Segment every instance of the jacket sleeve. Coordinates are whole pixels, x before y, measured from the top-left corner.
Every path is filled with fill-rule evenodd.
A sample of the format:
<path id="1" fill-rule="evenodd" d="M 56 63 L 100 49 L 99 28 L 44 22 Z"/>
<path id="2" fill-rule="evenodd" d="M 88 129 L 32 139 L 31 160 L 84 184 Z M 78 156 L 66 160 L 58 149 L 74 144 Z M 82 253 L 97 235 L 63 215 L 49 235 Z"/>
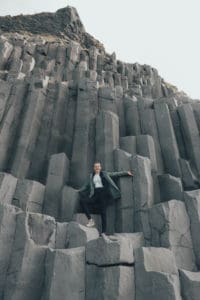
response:
<path id="1" fill-rule="evenodd" d="M 116 177 L 125 176 L 129 176 L 128 171 L 121 171 L 117 172 L 107 172 L 109 176 L 113 178 Z"/>
<path id="2" fill-rule="evenodd" d="M 80 193 L 84 192 L 88 190 L 90 186 L 90 180 L 88 179 L 85 184 L 84 183 L 80 189 L 78 189 L 79 193 Z"/>

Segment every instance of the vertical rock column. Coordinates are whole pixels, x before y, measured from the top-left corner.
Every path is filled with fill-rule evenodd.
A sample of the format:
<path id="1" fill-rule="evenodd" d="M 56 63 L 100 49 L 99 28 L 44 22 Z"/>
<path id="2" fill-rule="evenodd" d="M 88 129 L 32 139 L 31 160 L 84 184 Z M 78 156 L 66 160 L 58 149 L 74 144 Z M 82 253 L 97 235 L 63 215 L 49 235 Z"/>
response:
<path id="1" fill-rule="evenodd" d="M 113 150 L 119 147 L 119 120 L 116 114 L 113 113 L 108 111 L 102 111 L 97 115 L 96 122 L 96 160 L 101 162 L 103 168 L 107 170 L 108 171 L 114 171 L 114 167 Z"/>
<path id="2" fill-rule="evenodd" d="M 9 300 L 13 299 L 18 300 L 31 300 L 40 299 L 42 294 L 43 288 L 45 269 L 45 259 L 48 247 L 55 248 L 55 240 L 56 224 L 54 219 L 48 216 L 44 216 L 39 214 L 27 214 L 23 213 L 18 215 L 17 219 L 15 236 L 13 242 L 11 258 L 7 274 L 6 283 L 4 293 L 4 299 Z"/>
<path id="3" fill-rule="evenodd" d="M 119 130 L 120 136 L 125 136 L 126 134 L 125 116 L 124 107 L 124 101 L 123 88 L 120 86 L 116 86 L 115 90 L 116 92 L 116 98 L 115 100 L 117 109 L 117 113 L 119 117 Z"/>
<path id="4" fill-rule="evenodd" d="M 155 107 L 155 112 L 158 131 L 159 135 L 159 139 L 163 157 L 165 166 L 165 170 L 172 175 L 176 176 L 177 177 L 181 177 L 181 174 L 179 162 L 179 152 L 175 135 L 171 119 L 169 110 L 167 104 L 163 103 L 158 103 L 154 105 Z"/>
<path id="5" fill-rule="evenodd" d="M 78 88 L 78 94 L 76 112 L 76 120 L 74 136 L 73 141 L 73 146 L 71 163 L 70 174 L 70 183 L 77 186 L 81 186 L 84 182 L 88 175 L 91 170 L 92 165 L 94 161 L 95 149 L 95 119 L 97 112 L 98 108 L 97 87 L 97 82 L 88 79 L 84 79 L 80 81 Z"/>
<path id="6" fill-rule="evenodd" d="M 52 91 L 48 94 L 48 98 L 49 111 L 47 107 L 43 116 L 43 124 L 39 133 L 38 140 L 37 138 L 36 148 L 33 155 L 33 159 L 34 163 L 30 165 L 29 174 L 29 178 L 39 178 L 42 171 L 42 167 L 45 160 L 45 172 L 46 170 L 46 163 L 50 156 L 55 153 L 59 153 L 66 150 L 64 148 L 65 139 L 66 141 L 65 134 L 66 116 L 68 101 L 67 92 L 68 94 L 68 83 L 62 82 L 56 85 L 52 85 Z M 44 116 L 46 113 L 46 119 Z"/>
<path id="7" fill-rule="evenodd" d="M 45 97 L 40 123 L 41 121 L 42 126 L 40 126 L 37 134 L 37 138 L 35 144 L 35 148 L 33 153 L 32 160 L 34 163 L 30 165 L 30 167 L 28 175 L 33 179 L 45 180 L 47 172 L 48 164 L 50 157 L 47 157 L 47 152 L 49 155 L 49 144 L 52 133 L 52 126 L 55 109 L 56 102 L 58 101 L 58 95 L 59 85 L 51 80 L 48 85 L 46 92 L 46 97 Z M 43 80 L 43 76 L 42 78 L 38 78 L 39 81 Z"/>
<path id="8" fill-rule="evenodd" d="M 129 136 L 134 136 L 140 134 L 141 132 L 140 124 L 137 99 L 134 97 L 135 98 L 130 98 L 126 97 L 124 100 L 125 119 L 126 129 L 126 135 Z"/>
<path id="9" fill-rule="evenodd" d="M 163 173 L 163 168 L 164 170 L 163 164 L 163 160 L 161 151 L 161 147 L 159 141 L 158 129 L 157 126 L 155 116 L 155 112 L 153 109 L 149 108 L 145 108 L 140 110 L 140 116 L 141 126 L 141 130 L 142 134 L 147 134 L 152 136 L 154 141 L 156 155 L 158 171 L 159 173 Z"/>
<path id="10" fill-rule="evenodd" d="M 197 190 L 189 191 L 184 193 L 184 197 L 187 210 L 190 219 L 191 227 L 191 232 L 194 248 L 195 255 L 198 268 L 200 267 L 200 234 L 199 236 L 200 228 L 200 191 L 199 189 Z"/>
<path id="11" fill-rule="evenodd" d="M 190 228 L 190 221 L 186 210 L 185 205 L 182 201 L 176 200 L 171 200 L 161 204 L 157 204 L 149 210 L 149 215 L 150 223 L 152 231 L 152 245 L 156 247 L 166 247 L 171 249 L 174 254 L 177 266 L 180 268 L 192 271 L 196 271 L 196 265 L 195 258 L 193 250 L 193 245 L 191 237 Z"/>
<path id="12" fill-rule="evenodd" d="M 47 254 L 46 261 L 46 272 L 45 283 L 43 295 L 42 300 L 59 300 L 68 299 L 85 300 L 85 247 L 80 247 L 75 249 L 51 250 L 49 249 Z"/>
<path id="13" fill-rule="evenodd" d="M 53 217 L 58 218 L 60 205 L 62 204 L 60 203 L 61 197 L 61 192 L 66 180 L 68 179 L 69 167 L 69 162 L 67 157 L 64 152 L 63 153 L 57 154 L 52 155 L 50 160 L 47 179 L 45 192 L 44 203 L 43 212 L 48 215 L 55 216 Z"/>
<path id="14" fill-rule="evenodd" d="M 129 237 L 120 233 L 120 235 L 108 237 L 104 235 L 98 239 L 89 241 L 86 246 L 86 299 L 89 300 L 108 300 L 106 299 L 112 300 L 116 299 L 123 300 L 135 300 L 135 292 L 134 260 L 133 251 L 139 247 L 143 246 L 142 236 L 131 235 Z"/>
<path id="15" fill-rule="evenodd" d="M 15 193 L 13 197 L 12 204 L 16 206 L 21 208 L 22 210 L 37 213 L 42 213 L 43 203 L 44 198 L 45 186 L 38 182 L 30 180 L 22 179 L 21 181 L 19 178 L 16 188 Z"/>
<path id="16" fill-rule="evenodd" d="M 96 124 L 96 160 L 101 162 L 103 169 L 110 171 L 114 171 L 114 163 L 113 150 L 119 147 L 119 120 L 116 114 L 106 111 L 102 111 L 97 115 Z M 115 204 L 113 201 L 112 204 L 107 207 L 107 229 L 108 233 L 113 233 L 115 230 Z"/>
<path id="17" fill-rule="evenodd" d="M 3 204 L 11 204 L 15 191 L 17 183 L 17 178 L 8 173 L 0 173 L 0 203 Z"/>
<path id="18" fill-rule="evenodd" d="M 116 217 L 115 224 L 116 232 L 134 232 L 133 220 L 134 218 L 134 207 L 133 192 L 132 177 L 128 176 L 119 177 L 118 181 L 118 185 L 121 193 L 121 197 L 120 199 L 116 201 Z M 115 167 L 117 171 L 125 171 L 130 170 L 130 163 L 131 155 L 128 153 L 120 149 L 116 149 L 114 152 Z"/>
<path id="19" fill-rule="evenodd" d="M 29 95 L 27 99 L 26 104 L 25 110 L 22 119 L 18 134 L 18 139 L 16 142 L 14 150 L 13 161 L 11 168 L 11 172 L 16 176 L 22 178 L 26 176 L 31 162 L 32 156 L 35 146 L 35 144 L 41 123 L 42 113 L 45 101 L 45 91 L 41 89 L 34 89 L 29 91 Z"/>
<path id="20" fill-rule="evenodd" d="M 1 122 L 6 108 L 8 105 L 8 101 L 11 90 L 11 84 L 10 84 L 7 82 L 3 80 L 0 80 L 0 92 L 1 90 L 0 99 L 0 122 Z"/>
<path id="21" fill-rule="evenodd" d="M 7 273 L 12 251 L 12 245 L 15 237 L 16 229 L 16 225 L 17 215 L 23 212 L 19 209 L 13 206 L 9 205 L 4 205 L 0 204 L 0 229 L 1 227 L 0 234 L 0 267 L 1 265 L 0 272 L 0 299 L 3 299 L 3 297 L 5 285 Z"/>
<path id="22" fill-rule="evenodd" d="M 131 158 L 131 169 L 134 173 L 133 180 L 133 184 L 134 206 L 134 230 L 137 232 L 143 232 L 147 244 L 149 243 L 151 238 L 151 234 L 148 217 L 148 208 L 152 207 L 154 200 L 154 192 L 153 181 L 151 173 L 151 159 L 137 155 Z"/>
<path id="23" fill-rule="evenodd" d="M 11 54 L 13 49 L 13 45 L 12 45 L 6 40 L 2 38 L 0 40 L 0 69 L 4 69 L 6 63 Z"/>
<path id="24" fill-rule="evenodd" d="M 12 146 L 14 143 L 15 137 L 18 129 L 18 125 L 20 122 L 21 113 L 23 108 L 24 99 L 26 92 L 27 87 L 26 83 L 19 81 L 18 81 L 14 84 L 13 84 L 7 106 L 2 117 L 2 121 L 3 121 L 0 126 L 0 167 L 1 169 L 5 169 L 7 167 L 8 163 L 10 157 L 12 157 L 16 150 L 14 147 L 12 150 Z"/>
<path id="25" fill-rule="evenodd" d="M 196 167 L 198 174 L 200 174 L 200 160 L 199 156 L 200 146 L 200 140 L 199 133 L 195 118 L 194 113 L 190 104 L 185 104 L 178 107 L 179 116 L 180 116 L 183 134 L 184 137 L 187 154 L 194 166 Z"/>
<path id="26" fill-rule="evenodd" d="M 148 300 L 146 299 L 159 300 L 161 299 L 166 300 L 182 300 L 180 289 L 179 275 L 175 260 L 173 254 L 169 249 L 161 248 L 148 247 L 144 247 L 139 249 L 135 250 L 135 258 L 136 296 L 136 300 Z"/>

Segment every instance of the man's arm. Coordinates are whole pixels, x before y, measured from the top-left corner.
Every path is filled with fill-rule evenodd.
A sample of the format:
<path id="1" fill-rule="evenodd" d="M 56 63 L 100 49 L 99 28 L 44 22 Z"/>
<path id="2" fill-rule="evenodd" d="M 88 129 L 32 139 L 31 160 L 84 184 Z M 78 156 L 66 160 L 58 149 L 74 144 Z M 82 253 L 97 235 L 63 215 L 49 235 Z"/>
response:
<path id="1" fill-rule="evenodd" d="M 129 171 L 119 171 L 117 172 L 107 172 L 110 177 L 115 178 L 113 177 L 127 176 L 133 176 L 133 174 Z"/>
<path id="2" fill-rule="evenodd" d="M 87 191 L 89 188 L 90 184 L 90 180 L 88 179 L 85 184 L 83 184 L 81 188 L 77 190 L 81 193 L 82 192 L 83 192 Z"/>

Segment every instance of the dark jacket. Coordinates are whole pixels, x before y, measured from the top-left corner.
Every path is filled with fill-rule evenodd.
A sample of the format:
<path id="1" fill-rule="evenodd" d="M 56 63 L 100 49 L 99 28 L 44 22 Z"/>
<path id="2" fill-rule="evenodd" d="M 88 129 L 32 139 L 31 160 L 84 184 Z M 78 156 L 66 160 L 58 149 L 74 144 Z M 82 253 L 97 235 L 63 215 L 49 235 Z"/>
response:
<path id="1" fill-rule="evenodd" d="M 112 179 L 113 178 L 114 178 L 122 176 L 129 176 L 128 171 L 110 172 L 105 171 L 101 171 L 100 173 L 100 177 L 101 175 L 103 185 L 107 187 L 110 194 L 113 199 L 117 199 L 121 197 L 121 194 L 119 189 L 115 183 Z M 94 172 L 92 173 L 90 173 L 89 178 L 86 182 L 79 190 L 80 194 L 86 191 L 90 192 L 89 193 L 89 198 L 91 198 L 94 194 L 94 190 L 95 186 L 93 182 L 93 178 Z"/>

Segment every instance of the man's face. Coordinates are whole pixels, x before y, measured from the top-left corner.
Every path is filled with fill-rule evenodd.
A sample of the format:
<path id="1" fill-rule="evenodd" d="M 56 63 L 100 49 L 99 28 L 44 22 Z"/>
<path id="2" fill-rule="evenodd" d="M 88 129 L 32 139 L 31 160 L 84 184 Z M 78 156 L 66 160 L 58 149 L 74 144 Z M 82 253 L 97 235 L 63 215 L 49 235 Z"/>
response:
<path id="1" fill-rule="evenodd" d="M 100 172 L 101 170 L 101 164 L 99 163 L 95 163 L 94 166 L 94 171 L 96 172 Z"/>

